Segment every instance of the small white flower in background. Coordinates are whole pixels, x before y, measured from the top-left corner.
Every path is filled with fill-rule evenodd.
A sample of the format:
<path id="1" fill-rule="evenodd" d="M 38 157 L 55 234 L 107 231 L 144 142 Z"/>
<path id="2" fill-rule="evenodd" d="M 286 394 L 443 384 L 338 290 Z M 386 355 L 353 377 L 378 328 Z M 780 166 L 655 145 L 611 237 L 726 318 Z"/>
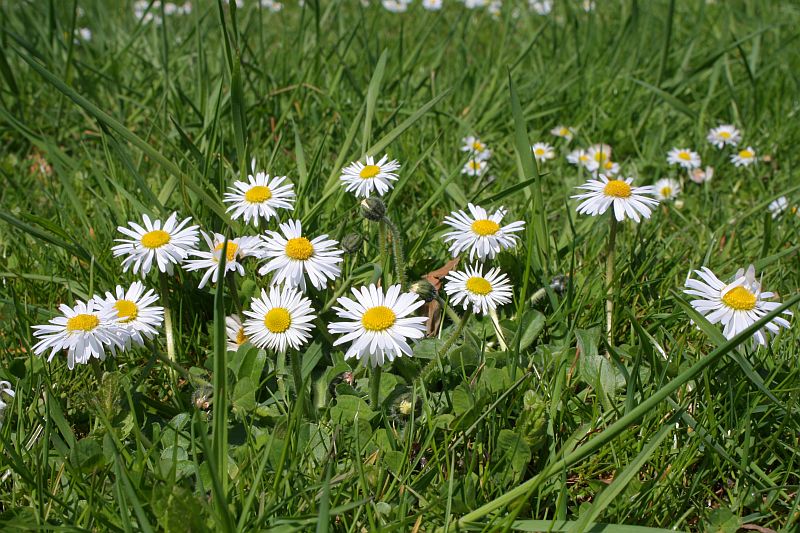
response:
<path id="1" fill-rule="evenodd" d="M 403 0 L 382 0 L 382 6 L 387 10 L 394 13 L 402 13 L 407 11 L 408 6 L 408 2 Z"/>
<path id="2" fill-rule="evenodd" d="M 473 159 L 480 160 L 487 160 L 491 157 L 491 153 L 486 144 L 479 139 L 473 136 L 468 136 L 462 139 L 462 144 L 461 151 L 470 152 Z"/>
<path id="3" fill-rule="evenodd" d="M 310 240 L 302 235 L 301 221 L 290 220 L 279 226 L 283 234 L 273 231 L 267 231 L 260 257 L 268 261 L 257 271 L 263 276 L 275 271 L 272 281 L 273 284 L 285 284 L 290 287 L 299 287 L 304 293 L 306 290 L 306 275 L 316 289 L 321 290 L 325 288 L 329 280 L 335 280 L 340 274 L 343 251 L 337 248 L 338 242 L 330 239 L 324 234 Z"/>
<path id="4" fill-rule="evenodd" d="M 582 4 L 582 8 L 586 13 L 593 11 L 595 8 L 595 0 L 583 0 Z"/>
<path id="5" fill-rule="evenodd" d="M 226 327 L 227 347 L 227 351 L 237 352 L 240 346 L 248 342 L 248 338 L 245 333 L 241 320 L 238 314 L 233 314 L 225 318 Z"/>
<path id="6" fill-rule="evenodd" d="M 694 271 L 701 280 L 687 278 L 685 294 L 700 297 L 690 304 L 712 324 L 722 323 L 724 327 L 723 334 L 729 340 L 770 312 L 780 306 L 780 302 L 765 301 L 776 296 L 771 292 L 761 292 L 761 284 L 756 280 L 754 266 L 750 265 L 747 271 L 739 269 L 730 284 L 723 283 L 709 268 Z M 770 334 L 777 334 L 781 327 L 788 328 L 790 323 L 781 316 L 775 318 L 754 334 L 754 344 L 766 345 Z M 787 310 L 781 314 L 792 316 L 791 312 Z"/>
<path id="7" fill-rule="evenodd" d="M 768 208 L 772 215 L 773 220 L 777 218 L 788 208 L 789 204 L 788 200 L 785 196 L 781 196 L 771 202 L 768 206 Z"/>
<path id="8" fill-rule="evenodd" d="M 616 176 L 620 171 L 620 166 L 618 163 L 610 161 L 606 161 L 602 166 L 597 169 L 601 173 L 607 176 Z"/>
<path id="9" fill-rule="evenodd" d="M 487 10 L 489 14 L 496 18 L 500 16 L 502 9 L 502 0 L 493 0 L 488 4 Z"/>
<path id="10" fill-rule="evenodd" d="M 547 143 L 534 143 L 531 147 L 535 160 L 539 162 L 544 162 L 555 158 L 555 154 L 554 147 Z"/>
<path id="11" fill-rule="evenodd" d="M 251 304 L 251 310 L 243 312 L 249 318 L 244 321 L 244 332 L 248 340 L 254 345 L 260 348 L 267 348 L 283 354 L 288 348 L 298 349 L 309 341 L 311 337 L 310 331 L 314 328 L 312 322 L 316 317 L 310 300 L 295 288 L 287 287 L 280 288 L 272 286 L 268 292 L 262 289 L 260 298 L 253 298 Z"/>
<path id="12" fill-rule="evenodd" d="M 610 162 L 611 162 L 612 150 L 611 146 L 606 144 L 596 144 L 589 148 L 586 153 L 588 159 L 584 166 L 591 172 L 595 172 L 602 169 Z"/>
<path id="13" fill-rule="evenodd" d="M 357 161 L 350 164 L 342 170 L 340 178 L 344 185 L 347 192 L 352 192 L 357 197 L 369 197 L 375 190 L 381 197 L 393 187 L 393 182 L 398 180 L 396 171 L 401 167 L 397 160 L 388 161 L 388 156 L 384 155 L 376 164 L 372 156 L 365 156 L 366 164 Z"/>
<path id="14" fill-rule="evenodd" d="M 67 349 L 67 363 L 70 370 L 77 364 L 88 364 L 92 357 L 102 360 L 106 357 L 106 348 L 114 354 L 117 348 L 123 349 L 127 341 L 128 332 L 117 323 L 117 311 L 112 307 L 105 306 L 91 298 L 88 302 L 77 301 L 74 307 L 63 304 L 59 306 L 61 315 L 50 320 L 49 324 L 33 326 L 34 336 L 41 340 L 32 348 L 35 354 L 40 355 L 49 349 L 48 363 L 61 350 Z"/>
<path id="15" fill-rule="evenodd" d="M 91 29 L 84 27 L 83 28 L 79 28 L 77 31 L 81 41 L 87 41 L 87 42 L 92 40 L 92 34 L 93 36 Z"/>
<path id="16" fill-rule="evenodd" d="M 2 423 L 5 417 L 5 411 L 8 405 L 5 401 L 5 397 L 15 398 L 15 392 L 12 387 L 10 382 L 2 380 L 4 381 L 0 381 L 0 428 L 2 428 Z"/>
<path id="17" fill-rule="evenodd" d="M 261 252 L 262 243 L 260 237 L 254 236 L 241 237 L 228 240 L 227 247 L 225 243 L 225 236 L 218 233 L 213 233 L 213 238 L 206 233 L 202 232 L 203 237 L 207 244 L 208 251 L 191 250 L 190 255 L 200 258 L 187 260 L 184 264 L 183 268 L 188 271 L 206 270 L 198 287 L 202 289 L 210 280 L 213 284 L 218 282 L 218 264 L 223 252 L 223 246 L 226 259 L 225 268 L 225 273 L 236 271 L 243 276 L 245 272 L 241 261 L 247 257 L 258 257 Z"/>
<path id="18" fill-rule="evenodd" d="M 187 218 L 177 224 L 177 213 L 172 213 L 163 225 L 160 220 L 151 221 L 147 214 L 143 215 L 143 226 L 131 221 L 129 227 L 119 226 L 116 230 L 133 239 L 114 239 L 121 244 L 112 247 L 113 257 L 126 256 L 122 264 L 124 273 L 132 266 L 134 274 L 140 273 L 143 278 L 150 270 L 155 260 L 159 271 L 172 274 L 174 265 L 180 265 L 188 255 L 190 250 L 198 243 L 198 226 L 187 226 L 192 218 Z"/>
<path id="19" fill-rule="evenodd" d="M 559 125 L 551 130 L 550 133 L 555 136 L 566 139 L 569 143 L 574 137 L 575 129 L 567 126 Z"/>
<path id="20" fill-rule="evenodd" d="M 669 201 L 674 199 L 681 193 L 681 186 L 678 181 L 670 178 L 664 178 L 666 179 L 661 179 L 655 182 L 654 186 L 656 197 L 660 202 Z"/>
<path id="21" fill-rule="evenodd" d="M 582 149 L 576 149 L 569 153 L 566 158 L 568 162 L 572 164 L 577 166 L 586 167 L 590 160 L 590 158 L 586 150 Z"/>
<path id="22" fill-rule="evenodd" d="M 145 291 L 145 287 L 140 281 L 136 281 L 126 290 L 121 286 L 116 286 L 114 295 L 110 292 L 105 292 L 105 298 L 99 295 L 93 298 L 103 306 L 112 308 L 116 314 L 116 323 L 127 331 L 125 347 L 130 347 L 130 340 L 141 346 L 144 345 L 144 339 L 151 339 L 156 336 L 164 318 L 164 312 L 163 307 L 151 305 L 158 301 L 158 297 L 152 289 Z"/>
<path id="23" fill-rule="evenodd" d="M 479 159 L 469 159 L 462 168 L 461 173 L 467 175 L 471 177 L 476 177 L 480 176 L 487 170 L 488 166 L 487 161 Z"/>
<path id="24" fill-rule="evenodd" d="M 689 175 L 690 179 L 694 182 L 699 184 L 704 182 L 709 181 L 713 178 L 714 172 L 714 168 L 708 165 L 704 170 L 700 168 L 694 169 Z"/>
<path id="25" fill-rule="evenodd" d="M 274 0 L 261 0 L 260 5 L 259 6 L 272 12 L 278 12 L 283 9 L 283 5 L 281 2 Z"/>
<path id="26" fill-rule="evenodd" d="M 571 196 L 582 201 L 577 208 L 578 213 L 595 216 L 602 215 L 613 205 L 616 221 L 623 221 L 626 217 L 631 219 L 635 222 L 639 222 L 641 217 L 646 218 L 650 217 L 652 207 L 658 204 L 658 200 L 646 195 L 651 195 L 655 192 L 653 186 L 631 187 L 632 178 L 618 179 L 609 180 L 605 175 L 600 174 L 596 179 L 591 179 L 585 184 L 576 188 L 589 191 L 589 192 Z"/>
<path id="27" fill-rule="evenodd" d="M 465 310 L 471 306 L 476 314 L 486 314 L 491 309 L 495 309 L 499 306 L 510 302 L 512 298 L 512 291 L 510 283 L 506 275 L 497 268 L 493 268 L 484 274 L 482 265 L 467 266 L 464 271 L 453 271 L 446 276 L 446 284 L 444 289 L 450 298 L 453 306 L 461 305 Z"/>
<path id="28" fill-rule="evenodd" d="M 529 0 L 529 7 L 533 10 L 539 15 L 543 16 L 547 15 L 552 11 L 553 5 L 552 0 Z"/>
<path id="29" fill-rule="evenodd" d="M 257 228 L 262 217 L 266 222 L 277 215 L 277 209 L 294 210 L 295 194 L 292 183 L 288 181 L 286 176 L 275 176 L 271 178 L 269 174 L 255 171 L 255 159 L 251 164 L 253 175 L 248 175 L 248 181 L 236 181 L 224 195 L 224 202 L 233 204 L 227 209 L 227 213 L 233 211 L 231 217 L 235 220 L 243 218 L 246 225 L 252 221 Z"/>
<path id="30" fill-rule="evenodd" d="M 690 170 L 700 167 L 701 161 L 699 154 L 686 148 L 674 148 L 667 153 L 667 163 L 671 165 L 678 165 L 685 169 Z"/>
<path id="31" fill-rule="evenodd" d="M 382 365 L 404 355 L 411 356 L 412 350 L 407 341 L 409 339 L 419 339 L 424 336 L 427 317 L 409 316 L 425 303 L 415 293 L 401 293 L 401 285 L 391 285 L 384 294 L 382 289 L 373 284 L 366 287 L 352 288 L 352 293 L 356 300 L 341 296 L 336 300 L 341 307 L 333 307 L 342 321 L 329 323 L 329 332 L 343 335 L 335 340 L 334 346 L 351 343 L 345 354 L 345 359 L 358 358 L 365 366 L 369 363 L 373 367 Z"/>
<path id="32" fill-rule="evenodd" d="M 524 230 L 525 225 L 524 221 L 516 221 L 504 226 L 499 225 L 507 211 L 502 207 L 498 208 L 490 217 L 483 207 L 468 204 L 469 215 L 462 210 L 456 211 L 445 217 L 444 224 L 452 226 L 453 230 L 443 235 L 445 243 L 452 242 L 449 249 L 454 257 L 469 248 L 471 261 L 477 256 L 478 260 L 493 259 L 501 250 L 513 247 L 518 237 L 514 233 Z"/>
<path id="33" fill-rule="evenodd" d="M 720 149 L 726 145 L 737 146 L 741 139 L 741 132 L 732 125 L 721 125 L 717 127 L 710 129 L 707 138 L 708 142 Z"/>
<path id="34" fill-rule="evenodd" d="M 749 166 L 757 163 L 757 159 L 755 149 L 749 146 L 748 147 L 731 156 L 731 162 L 737 167 L 745 166 Z"/>
<path id="35" fill-rule="evenodd" d="M 422 7 L 427 10 L 434 11 L 442 9 L 443 0 L 422 0 Z"/>
<path id="36" fill-rule="evenodd" d="M 489 0 L 464 0 L 465 7 L 469 9 L 474 9 L 484 7 L 488 4 Z"/>

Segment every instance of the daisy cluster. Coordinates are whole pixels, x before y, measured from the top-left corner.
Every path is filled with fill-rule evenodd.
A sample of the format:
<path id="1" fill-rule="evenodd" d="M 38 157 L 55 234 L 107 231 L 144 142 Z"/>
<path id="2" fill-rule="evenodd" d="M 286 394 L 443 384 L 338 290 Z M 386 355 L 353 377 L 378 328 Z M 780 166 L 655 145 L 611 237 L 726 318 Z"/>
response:
<path id="1" fill-rule="evenodd" d="M 751 146 L 740 146 L 742 139 L 742 132 L 733 125 L 723 124 L 709 130 L 706 138 L 709 144 L 720 150 L 733 150 L 728 156 L 729 161 L 736 167 L 746 167 L 757 164 L 758 160 L 756 150 Z M 700 154 L 690 148 L 673 147 L 667 154 L 667 163 L 688 172 L 691 180 L 697 183 L 702 183 L 711 179 L 714 174 L 714 167 L 708 166 L 702 170 L 702 162 Z"/>
<path id="2" fill-rule="evenodd" d="M 471 177 L 479 177 L 487 173 L 489 160 L 492 156 L 492 152 L 485 143 L 475 136 L 467 136 L 462 139 L 461 151 L 467 153 L 469 158 L 462 168 L 461 173 Z"/>

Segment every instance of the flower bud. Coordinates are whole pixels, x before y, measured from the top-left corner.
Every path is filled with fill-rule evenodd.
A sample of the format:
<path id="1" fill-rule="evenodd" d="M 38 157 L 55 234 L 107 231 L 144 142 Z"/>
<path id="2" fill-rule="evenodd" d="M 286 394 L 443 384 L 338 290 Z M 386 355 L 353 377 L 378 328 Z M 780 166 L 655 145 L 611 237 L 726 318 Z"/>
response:
<path id="1" fill-rule="evenodd" d="M 361 235 L 357 233 L 351 233 L 342 238 L 341 245 L 345 253 L 352 254 L 357 253 L 361 248 L 362 243 L 363 239 Z"/>
<path id="2" fill-rule="evenodd" d="M 378 222 L 383 220 L 386 212 L 386 206 L 380 199 L 373 197 L 363 199 L 360 205 L 362 216 L 368 220 Z"/>
<path id="3" fill-rule="evenodd" d="M 437 289 L 428 281 L 423 279 L 413 283 L 410 287 L 410 291 L 416 294 L 426 302 L 429 302 L 436 298 L 437 294 Z"/>

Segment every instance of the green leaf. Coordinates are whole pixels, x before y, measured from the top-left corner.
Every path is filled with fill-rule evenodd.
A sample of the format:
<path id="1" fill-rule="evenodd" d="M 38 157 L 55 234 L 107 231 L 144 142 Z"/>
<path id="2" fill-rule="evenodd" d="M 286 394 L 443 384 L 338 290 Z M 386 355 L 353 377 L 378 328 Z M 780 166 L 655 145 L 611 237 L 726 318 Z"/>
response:
<path id="1" fill-rule="evenodd" d="M 255 398 L 257 386 L 251 377 L 247 376 L 238 380 L 234 388 L 232 398 L 232 404 L 233 410 L 240 418 L 245 414 L 255 409 L 256 403 L 256 398 Z"/>

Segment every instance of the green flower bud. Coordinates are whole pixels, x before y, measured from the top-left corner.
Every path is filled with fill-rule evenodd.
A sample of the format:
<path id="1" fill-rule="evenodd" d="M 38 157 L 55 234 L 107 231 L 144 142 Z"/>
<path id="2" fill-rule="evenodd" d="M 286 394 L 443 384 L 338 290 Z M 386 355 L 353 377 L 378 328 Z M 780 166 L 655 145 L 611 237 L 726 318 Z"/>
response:
<path id="1" fill-rule="evenodd" d="M 352 254 L 357 253 L 361 248 L 362 243 L 363 239 L 361 235 L 357 233 L 351 233 L 342 238 L 341 245 L 345 253 Z"/>
<path id="2" fill-rule="evenodd" d="M 420 296 L 425 302 L 429 302 L 436 298 L 437 294 L 437 290 L 431 283 L 424 279 L 414 282 L 410 287 L 410 291 Z"/>
<path id="3" fill-rule="evenodd" d="M 373 197 L 367 197 L 360 204 L 362 216 L 368 220 L 378 222 L 384 219 L 386 211 L 386 206 L 380 199 Z"/>

